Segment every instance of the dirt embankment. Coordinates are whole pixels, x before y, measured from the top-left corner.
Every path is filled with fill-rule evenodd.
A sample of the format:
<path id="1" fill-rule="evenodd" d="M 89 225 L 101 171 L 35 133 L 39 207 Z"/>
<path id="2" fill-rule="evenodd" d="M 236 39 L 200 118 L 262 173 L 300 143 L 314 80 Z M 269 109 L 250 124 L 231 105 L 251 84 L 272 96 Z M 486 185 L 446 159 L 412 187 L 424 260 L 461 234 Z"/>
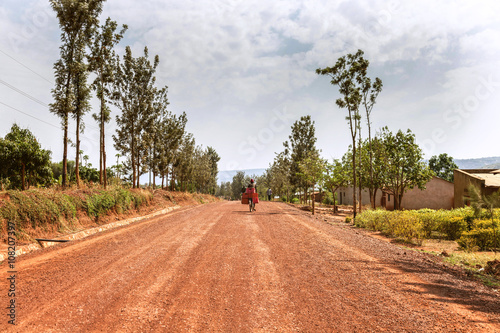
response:
<path id="1" fill-rule="evenodd" d="M 105 190 L 95 188 L 71 189 L 65 191 L 50 189 L 37 189 L 22 192 L 18 191 L 0 192 L 0 228 L 2 243 L 6 243 L 8 239 L 7 232 L 9 223 L 16 228 L 17 246 L 33 243 L 35 238 L 47 238 L 52 239 L 79 231 L 103 225 L 120 220 L 147 215 L 153 212 L 170 207 L 182 207 L 217 201 L 218 199 L 209 195 L 160 190 L 153 190 L 112 188 Z"/>

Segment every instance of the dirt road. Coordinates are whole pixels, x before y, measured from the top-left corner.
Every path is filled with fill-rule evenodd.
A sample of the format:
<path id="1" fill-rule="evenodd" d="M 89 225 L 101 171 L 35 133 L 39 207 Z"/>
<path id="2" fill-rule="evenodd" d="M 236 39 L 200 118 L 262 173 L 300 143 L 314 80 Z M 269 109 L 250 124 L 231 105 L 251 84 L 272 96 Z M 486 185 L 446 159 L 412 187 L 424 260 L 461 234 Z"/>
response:
<path id="1" fill-rule="evenodd" d="M 284 204 L 265 202 L 257 205 L 257 212 L 249 213 L 247 207 L 238 203 L 225 202 L 188 208 L 78 241 L 61 245 L 18 258 L 16 284 L 16 327 L 7 324 L 7 267 L 5 263 L 0 266 L 1 285 L 0 304 L 4 312 L 0 329 L 21 332 L 355 332 L 500 332 L 500 296 L 492 290 L 458 275 L 422 254 L 400 248 L 367 235 L 342 223 L 331 225 Z"/>

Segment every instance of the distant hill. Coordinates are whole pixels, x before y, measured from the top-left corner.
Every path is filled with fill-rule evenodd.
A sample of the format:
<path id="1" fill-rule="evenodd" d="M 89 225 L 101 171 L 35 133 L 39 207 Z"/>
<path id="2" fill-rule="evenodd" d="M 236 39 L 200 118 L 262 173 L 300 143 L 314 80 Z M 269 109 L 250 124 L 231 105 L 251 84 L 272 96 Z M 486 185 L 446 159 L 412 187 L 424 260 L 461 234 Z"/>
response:
<path id="1" fill-rule="evenodd" d="M 244 170 L 235 170 L 223 171 L 219 171 L 217 180 L 218 184 L 228 182 L 232 182 L 233 177 L 235 176 L 238 171 L 242 171 L 246 174 L 244 175 L 253 176 L 259 176 L 263 175 L 266 169 L 248 169 Z"/>
<path id="2" fill-rule="evenodd" d="M 454 161 L 460 169 L 500 169 L 500 156 L 496 157 L 489 157 L 470 159 L 455 159 Z"/>

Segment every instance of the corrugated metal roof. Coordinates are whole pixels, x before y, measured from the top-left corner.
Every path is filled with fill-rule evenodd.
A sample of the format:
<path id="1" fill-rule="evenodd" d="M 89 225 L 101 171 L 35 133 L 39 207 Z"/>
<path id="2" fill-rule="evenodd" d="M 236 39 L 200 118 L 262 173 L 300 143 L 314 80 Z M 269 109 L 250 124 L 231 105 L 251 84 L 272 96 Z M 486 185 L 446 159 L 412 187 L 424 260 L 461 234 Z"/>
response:
<path id="1" fill-rule="evenodd" d="M 487 173 L 472 173 L 472 175 L 485 180 L 485 186 L 490 187 L 500 187 L 500 173 L 497 173 L 498 170 L 497 170 Z"/>

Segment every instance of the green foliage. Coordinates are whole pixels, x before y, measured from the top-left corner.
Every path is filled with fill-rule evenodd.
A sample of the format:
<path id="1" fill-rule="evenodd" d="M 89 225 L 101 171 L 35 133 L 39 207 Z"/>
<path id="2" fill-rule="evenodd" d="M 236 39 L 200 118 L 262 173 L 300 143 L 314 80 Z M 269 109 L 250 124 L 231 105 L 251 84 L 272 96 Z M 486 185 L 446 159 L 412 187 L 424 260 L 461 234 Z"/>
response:
<path id="1" fill-rule="evenodd" d="M 87 212 L 90 217 L 98 218 L 101 214 L 106 212 L 112 209 L 115 205 L 115 201 L 114 196 L 110 193 L 106 191 L 101 192 L 87 197 L 86 202 L 86 208 Z"/>
<path id="2" fill-rule="evenodd" d="M 468 208 L 462 208 L 453 210 L 437 210 L 425 209 L 413 211 L 387 211 L 382 209 L 372 210 L 367 210 L 358 215 L 354 222 L 356 226 L 366 228 L 383 232 L 391 236 L 401 238 L 407 241 L 421 242 L 424 238 L 438 237 L 453 240 L 460 238 L 462 234 L 468 230 L 469 222 L 473 215 L 472 209 Z"/>
<path id="3" fill-rule="evenodd" d="M 320 68 L 316 69 L 316 73 L 320 75 L 327 75 L 331 77 L 331 84 L 338 86 L 341 97 L 336 100 L 336 103 L 339 108 L 347 109 L 348 113 L 346 119 L 349 124 L 352 143 L 352 166 L 351 170 L 352 174 L 352 184 L 353 188 L 357 188 L 357 166 L 356 168 L 357 149 L 356 140 L 358 131 L 361 132 L 361 116 L 359 110 L 360 105 L 364 101 L 368 118 L 376 98 L 382 87 L 380 79 L 372 86 L 370 81 L 367 77 L 367 70 L 370 62 L 363 57 L 364 53 L 361 49 L 354 54 L 348 54 L 339 58 L 333 67 Z M 356 192 L 353 190 L 353 203 L 356 202 Z M 353 207 L 354 218 L 356 216 L 356 205 L 354 203 Z"/>
<path id="4" fill-rule="evenodd" d="M 100 159 L 101 161 L 99 173 L 104 177 L 100 179 L 105 186 L 107 181 L 105 150 L 105 125 L 110 119 L 110 111 L 106 104 L 106 100 L 112 96 L 110 85 L 113 83 L 116 70 L 116 66 L 114 46 L 119 43 L 128 27 L 125 24 L 120 32 L 116 32 L 118 25 L 108 17 L 104 25 L 100 26 L 100 31 L 95 31 L 95 37 L 90 48 L 90 53 L 87 57 L 89 61 L 89 66 L 88 70 L 95 73 L 96 77 L 91 87 L 95 91 L 101 103 L 99 114 L 92 114 L 99 125 L 100 131 Z"/>
<path id="5" fill-rule="evenodd" d="M 13 189 L 25 189 L 31 185 L 35 186 L 39 185 L 43 186 L 50 185 L 53 180 L 50 164 L 51 151 L 42 149 L 38 141 L 28 129 L 22 129 L 15 123 L 4 139 L 0 138 L 0 177 L 3 185 L 8 185 Z"/>
<path id="6" fill-rule="evenodd" d="M 472 230 L 463 232 L 462 236 L 458 241 L 459 245 L 466 250 L 474 250 L 474 248 L 481 250 L 496 250 L 500 249 L 500 219 L 495 219 L 493 220 L 489 219 L 485 220 L 479 219 L 474 221 L 474 224 Z"/>
<path id="7" fill-rule="evenodd" d="M 291 203 L 295 204 L 299 203 L 300 200 L 299 199 L 294 197 L 294 198 L 291 199 Z"/>
<path id="8" fill-rule="evenodd" d="M 335 196 L 331 193 L 333 192 L 326 191 L 328 192 L 324 192 L 323 199 L 323 204 L 328 205 L 335 205 L 336 203 L 336 193 Z"/>
<path id="9" fill-rule="evenodd" d="M 384 159 L 386 180 L 387 182 L 384 187 L 394 195 L 395 203 L 395 209 L 400 209 L 400 199 L 408 189 L 414 188 L 425 189 L 425 186 L 432 177 L 433 173 L 423 161 L 423 154 L 421 149 L 416 142 L 415 135 L 408 129 L 405 134 L 401 129 L 395 134 L 391 133 L 386 126 L 380 134 L 384 149 Z"/>
<path id="10" fill-rule="evenodd" d="M 90 110 L 90 90 L 87 83 L 88 73 L 85 61 L 86 49 L 90 40 L 94 37 L 95 29 L 99 22 L 98 18 L 102 10 L 103 0 L 89 0 L 84 2 L 78 1 L 50 0 L 50 5 L 57 15 L 61 32 L 60 59 L 54 64 L 55 76 L 55 86 L 52 92 L 54 102 L 50 104 L 50 111 L 61 118 L 63 130 L 63 164 L 66 165 L 67 157 L 68 131 L 68 123 L 70 115 L 76 118 L 76 177 L 78 182 L 79 175 L 78 170 L 79 147 L 80 143 L 79 136 L 84 127 L 81 121 L 84 113 Z M 67 186 L 67 171 L 63 167 L 62 174 L 62 185 Z"/>
<path id="11" fill-rule="evenodd" d="M 159 63 L 159 56 L 155 56 L 153 62 L 149 59 L 148 47 L 144 48 L 143 57 L 133 57 L 131 47 L 126 46 L 123 61 L 117 65 L 116 70 L 113 91 L 113 104 L 120 109 L 121 113 L 117 116 L 116 121 L 118 128 L 113 136 L 115 148 L 123 155 L 129 155 L 130 167 L 132 171 L 132 182 L 134 187 L 138 186 L 139 177 L 144 171 L 142 167 L 150 147 L 151 135 L 155 133 L 153 129 L 155 124 L 159 122 L 159 118 L 155 117 L 160 111 L 166 111 L 166 105 L 162 105 L 161 110 L 153 105 L 157 98 L 166 99 L 166 89 L 159 90 L 154 87 L 156 70 Z"/>
<path id="12" fill-rule="evenodd" d="M 86 182 L 91 182 L 95 183 L 99 182 L 99 172 L 97 169 L 85 166 L 81 166 L 79 169 L 80 179 Z"/>
<path id="13" fill-rule="evenodd" d="M 298 187 L 306 187 L 307 180 L 302 179 L 300 175 L 301 171 L 300 164 L 303 163 L 306 158 L 310 157 L 314 160 L 313 156 L 318 156 L 318 152 L 315 145 L 317 140 L 315 136 L 315 124 L 310 115 L 302 116 L 299 121 L 295 121 L 291 128 L 292 130 L 289 140 L 283 143 L 285 150 L 285 155 L 290 156 L 290 171 L 289 175 L 290 179 L 290 185 Z"/>
<path id="14" fill-rule="evenodd" d="M 459 168 L 454 161 L 452 157 L 447 155 L 448 154 L 444 153 L 437 156 L 432 156 L 429 160 L 429 168 L 439 177 L 448 181 L 453 182 L 454 180 L 454 170 Z"/>
<path id="15" fill-rule="evenodd" d="M 77 210 L 83 207 L 79 201 L 64 193 L 51 191 L 44 192 L 37 190 L 29 190 L 24 192 L 16 191 L 7 191 L 10 200 L 6 200 L 0 208 L 0 216 L 3 220 L 14 222 L 19 232 L 20 239 L 28 239 L 25 230 L 41 228 L 45 230 L 58 229 L 63 228 L 62 221 L 64 220 L 68 221 L 72 225 L 76 218 Z"/>
<path id="16" fill-rule="evenodd" d="M 442 233 L 445 234 L 448 240 L 455 240 L 461 237 L 462 233 L 467 230 L 467 221 L 464 220 L 463 217 L 457 216 L 453 216 L 449 218 L 444 220 L 440 224 L 439 228 Z"/>
<path id="17" fill-rule="evenodd" d="M 231 185 L 232 195 L 232 199 L 234 200 L 238 200 L 241 198 L 242 188 L 246 188 L 245 177 L 245 173 L 242 171 L 238 171 L 234 177 L 233 175 L 233 179 Z"/>

